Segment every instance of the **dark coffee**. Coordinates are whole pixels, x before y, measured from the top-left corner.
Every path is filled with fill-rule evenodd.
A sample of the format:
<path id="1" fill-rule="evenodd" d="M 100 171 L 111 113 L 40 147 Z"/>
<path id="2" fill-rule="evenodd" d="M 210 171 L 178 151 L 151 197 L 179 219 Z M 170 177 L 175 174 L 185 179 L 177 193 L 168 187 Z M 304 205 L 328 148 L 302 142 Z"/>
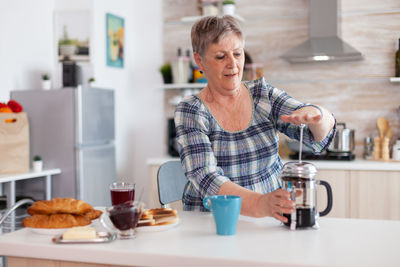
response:
<path id="1" fill-rule="evenodd" d="M 130 205 L 124 204 L 120 204 L 122 205 L 117 205 L 112 208 L 112 210 L 110 210 L 109 215 L 111 221 L 116 228 L 122 231 L 126 230 L 133 229 L 135 228 L 138 222 L 140 214 L 138 208 Z"/>
<path id="2" fill-rule="evenodd" d="M 310 227 L 314 225 L 315 223 L 315 217 L 316 213 L 315 208 L 297 208 L 296 211 L 296 227 Z M 284 217 L 288 218 L 288 222 L 283 224 L 287 225 L 285 226 L 290 226 L 291 222 L 291 215 L 289 214 L 283 214 Z"/>

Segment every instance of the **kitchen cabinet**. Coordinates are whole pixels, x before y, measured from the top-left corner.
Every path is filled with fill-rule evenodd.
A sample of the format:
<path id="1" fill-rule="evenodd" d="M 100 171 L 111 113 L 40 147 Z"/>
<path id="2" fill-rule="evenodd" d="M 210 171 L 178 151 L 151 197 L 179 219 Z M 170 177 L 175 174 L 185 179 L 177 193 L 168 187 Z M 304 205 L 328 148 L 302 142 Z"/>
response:
<path id="1" fill-rule="evenodd" d="M 349 199 L 350 193 L 350 189 L 349 184 L 350 174 L 348 171 L 336 170 L 318 170 L 317 179 L 326 181 L 331 185 L 333 198 L 333 202 L 332 209 L 328 215 L 325 216 L 329 217 L 346 218 L 350 218 L 350 203 Z M 327 206 L 327 197 L 326 190 L 324 186 L 319 186 L 318 189 L 317 196 L 318 210 L 321 211 Z"/>
<path id="2" fill-rule="evenodd" d="M 318 173 L 318 179 L 327 181 L 331 185 L 333 193 L 333 206 L 332 211 L 326 217 L 350 218 L 367 219 L 379 219 L 400 220 L 400 172 L 396 171 L 346 170 L 320 170 Z M 318 189 L 318 202 L 319 210 L 323 209 L 326 205 L 326 196 L 325 189 L 322 187 Z"/>
<path id="3" fill-rule="evenodd" d="M 350 171 L 350 186 L 351 190 L 350 199 L 351 206 L 350 207 L 351 218 L 380 219 L 389 219 L 400 220 L 400 173 L 391 171 Z"/>

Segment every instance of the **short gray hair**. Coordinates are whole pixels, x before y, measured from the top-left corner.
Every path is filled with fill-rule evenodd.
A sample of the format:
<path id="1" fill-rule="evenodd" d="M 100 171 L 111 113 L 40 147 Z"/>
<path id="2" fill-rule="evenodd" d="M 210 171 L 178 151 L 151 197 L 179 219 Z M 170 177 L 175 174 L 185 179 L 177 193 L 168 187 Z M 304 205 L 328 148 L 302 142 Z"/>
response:
<path id="1" fill-rule="evenodd" d="M 239 24 L 234 17 L 227 15 L 221 16 L 208 16 L 203 18 L 199 20 L 192 26 L 191 33 L 191 38 L 193 51 L 199 54 L 203 57 L 205 52 L 210 44 L 216 44 L 224 37 L 228 34 L 234 33 L 241 39 L 243 40 L 243 34 Z"/>

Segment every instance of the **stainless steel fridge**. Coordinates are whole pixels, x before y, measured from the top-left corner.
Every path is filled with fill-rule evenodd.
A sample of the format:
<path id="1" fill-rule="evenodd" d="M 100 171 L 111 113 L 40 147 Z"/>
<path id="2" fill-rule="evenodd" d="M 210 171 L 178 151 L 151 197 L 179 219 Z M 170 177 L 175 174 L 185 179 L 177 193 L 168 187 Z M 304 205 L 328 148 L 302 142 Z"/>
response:
<path id="1" fill-rule="evenodd" d="M 54 176 L 52 185 L 53 197 L 72 197 L 84 200 L 94 206 L 106 206 L 111 205 L 109 187 L 110 182 L 116 181 L 115 138 L 115 120 L 114 91 L 110 89 L 90 88 L 75 87 L 56 90 L 39 90 L 11 91 L 11 98 L 20 102 L 28 116 L 30 131 L 30 148 L 31 160 L 34 155 L 41 155 L 45 168 L 61 168 L 62 174 Z M 17 195 L 30 196 L 36 199 L 44 199 L 43 181 L 39 179 L 21 181 L 17 186 Z"/>

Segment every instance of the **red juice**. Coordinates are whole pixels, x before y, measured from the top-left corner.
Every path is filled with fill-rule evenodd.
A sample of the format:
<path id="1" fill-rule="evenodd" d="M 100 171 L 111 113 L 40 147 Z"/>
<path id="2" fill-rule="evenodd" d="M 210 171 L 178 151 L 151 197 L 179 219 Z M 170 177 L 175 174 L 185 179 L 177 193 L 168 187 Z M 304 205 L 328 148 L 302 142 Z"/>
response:
<path id="1" fill-rule="evenodd" d="M 111 189 L 111 199 L 113 207 L 115 205 L 121 204 L 123 203 L 134 199 L 135 190 L 133 189 L 121 189 L 115 188 L 117 189 Z"/>

